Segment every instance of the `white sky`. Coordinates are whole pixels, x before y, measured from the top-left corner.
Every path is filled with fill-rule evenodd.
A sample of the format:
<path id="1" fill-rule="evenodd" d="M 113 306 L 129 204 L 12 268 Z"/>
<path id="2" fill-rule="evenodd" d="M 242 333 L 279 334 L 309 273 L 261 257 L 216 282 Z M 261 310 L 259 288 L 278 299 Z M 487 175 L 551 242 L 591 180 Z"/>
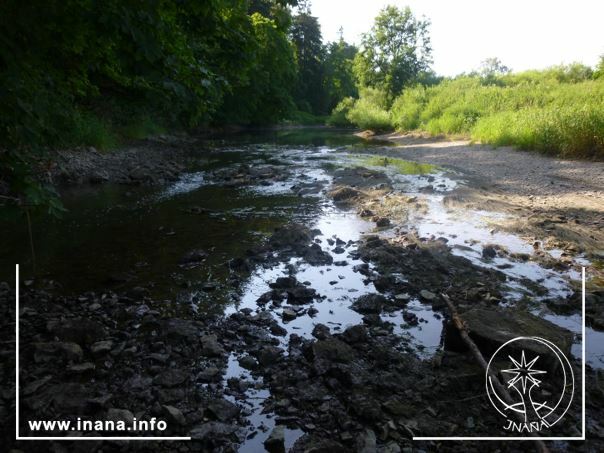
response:
<path id="1" fill-rule="evenodd" d="M 359 44 L 361 35 L 371 28 L 374 18 L 381 8 L 389 4 L 401 7 L 408 5 L 416 16 L 424 15 L 432 21 L 430 32 L 433 50 L 434 70 L 441 75 L 454 75 L 476 69 L 486 57 L 497 57 L 512 70 L 538 69 L 557 64 L 577 61 L 593 66 L 598 62 L 599 55 L 604 54 L 604 0 L 576 0 L 570 1 L 543 0 L 312 0 L 312 14 L 318 17 L 322 27 L 324 41 L 335 41 L 340 26 L 344 26 L 344 39 Z"/>

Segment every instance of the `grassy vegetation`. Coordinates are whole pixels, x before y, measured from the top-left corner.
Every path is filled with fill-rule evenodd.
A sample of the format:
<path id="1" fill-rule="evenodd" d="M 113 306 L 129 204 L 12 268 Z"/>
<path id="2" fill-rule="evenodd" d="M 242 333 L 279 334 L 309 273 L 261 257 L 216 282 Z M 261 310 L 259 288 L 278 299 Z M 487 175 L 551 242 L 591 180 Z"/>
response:
<path id="1" fill-rule="evenodd" d="M 604 158 L 604 78 L 593 79 L 590 71 L 579 71 L 583 66 L 573 65 L 546 70 L 504 75 L 487 79 L 476 76 L 467 76 L 445 81 L 433 86 L 418 86 L 407 88 L 386 108 L 384 100 L 375 93 L 361 93 L 361 98 L 348 108 L 346 118 L 358 127 L 377 130 L 394 129 L 401 131 L 421 131 L 436 135 L 442 134 L 467 137 L 480 142 L 496 145 L 513 145 L 523 149 L 537 150 L 545 153 L 567 157 L 591 157 Z"/>

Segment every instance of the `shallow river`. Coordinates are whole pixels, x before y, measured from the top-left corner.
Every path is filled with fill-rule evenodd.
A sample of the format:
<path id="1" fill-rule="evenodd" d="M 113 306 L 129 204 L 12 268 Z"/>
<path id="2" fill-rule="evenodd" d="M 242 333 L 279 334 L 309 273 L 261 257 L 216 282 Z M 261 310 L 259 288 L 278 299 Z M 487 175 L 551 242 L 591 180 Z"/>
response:
<path id="1" fill-rule="evenodd" d="M 166 311 L 181 313 L 230 313 L 243 309 L 258 310 L 257 298 L 269 289 L 269 283 L 295 269 L 298 281 L 308 284 L 324 297 L 312 317 L 303 312 L 287 323 L 277 316 L 280 324 L 289 332 L 308 337 L 317 322 L 337 331 L 362 322 L 362 316 L 348 307 L 357 296 L 375 291 L 375 287 L 353 268 L 362 262 L 349 255 L 356 241 L 375 229 L 375 224 L 359 218 L 354 210 L 339 209 L 324 195 L 331 184 L 334 169 L 360 165 L 386 172 L 395 190 L 422 201 L 428 208 L 411 212 L 406 223 L 395 228 L 416 232 L 421 237 L 444 238 L 453 253 L 470 259 L 475 265 L 496 268 L 507 275 L 506 299 L 512 302 L 527 297 L 535 301 L 570 296 L 572 281 L 580 279 L 580 266 L 590 264 L 577 255 L 573 270 L 561 272 L 548 269 L 531 260 L 524 262 L 503 257 L 487 260 L 481 255 L 485 244 L 500 244 L 511 253 L 534 254 L 533 245 L 517 236 L 493 229 L 489 222 L 504 214 L 481 211 L 453 211 L 444 206 L 443 197 L 465 182 L 462 176 L 447 170 L 409 164 L 390 164 L 375 157 L 376 151 L 388 155 L 386 144 L 365 142 L 345 132 L 312 129 L 271 132 L 200 143 L 197 163 L 177 182 L 158 188 L 107 185 L 73 189 L 63 194 L 68 211 L 59 221 L 36 217 L 33 226 L 37 276 L 51 281 L 66 294 L 92 290 L 130 290 L 141 285 L 150 290 L 152 297 L 165 301 Z M 321 230 L 318 240 L 322 248 L 334 256 L 334 265 L 311 266 L 296 258 L 271 268 L 260 267 L 235 285 L 230 279 L 226 263 L 262 241 L 277 227 L 295 221 Z M 442 316 L 413 298 L 406 309 L 414 311 L 421 323 L 409 328 L 400 311 L 383 315 L 384 320 L 394 323 L 396 333 L 411 339 L 417 353 L 428 358 L 441 348 Z M 11 275 L 17 261 L 27 280 L 34 270 L 24 220 L 16 215 L 0 223 L 1 242 L 0 269 L 3 275 Z M 257 427 L 266 427 L 265 434 L 250 438 L 240 451 L 258 451 L 274 423 L 272 415 L 262 413 L 262 402 L 268 395 L 261 382 L 246 393 L 250 421 Z M 255 185 L 229 185 L 215 175 L 241 165 L 282 170 L 283 177 Z M 577 333 L 573 354 L 581 356 L 581 316 L 558 316 L 537 303 L 534 312 Z M 588 330 L 588 362 L 595 367 L 604 367 L 604 333 Z M 190 270 L 177 266 L 182 256 L 196 248 L 210 253 L 204 265 Z M 232 355 L 224 378 L 243 375 L 252 379 Z M 286 430 L 286 444 L 291 445 L 302 431 Z M 345 252 L 329 244 L 339 239 Z M 385 236 L 396 234 L 394 230 L 379 230 Z M 549 250 L 555 258 L 561 251 Z M 542 288 L 535 294 L 534 283 Z"/>

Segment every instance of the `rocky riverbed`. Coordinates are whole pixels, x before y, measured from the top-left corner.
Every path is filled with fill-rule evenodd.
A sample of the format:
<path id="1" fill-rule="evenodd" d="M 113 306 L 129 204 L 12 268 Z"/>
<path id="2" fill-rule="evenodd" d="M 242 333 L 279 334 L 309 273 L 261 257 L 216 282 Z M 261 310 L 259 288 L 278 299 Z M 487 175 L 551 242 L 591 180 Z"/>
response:
<path id="1" fill-rule="evenodd" d="M 119 197 L 91 203 L 103 207 L 102 221 L 86 212 L 73 231 L 92 233 L 138 229 L 126 242 L 104 243 L 104 254 L 94 253 L 95 266 L 82 265 L 78 282 L 68 277 L 74 265 L 61 267 L 53 250 L 40 251 L 43 270 L 31 276 L 25 258 L 20 298 L 20 435 L 43 435 L 29 430 L 25 420 L 165 420 L 168 430 L 144 435 L 191 436 L 191 442 L 15 442 L 14 329 L 14 287 L 6 282 L 0 288 L 2 303 L 2 444 L 21 451 L 168 451 L 315 452 L 484 451 L 484 442 L 413 441 L 413 436 L 506 436 L 502 421 L 485 396 L 485 372 L 468 352 L 452 324 L 446 298 L 451 299 L 486 357 L 510 338 L 526 334 L 551 338 L 570 359 L 576 378 L 576 395 L 581 393 L 580 269 L 594 258 L 573 245 L 530 240 L 497 226 L 506 213 L 455 207 L 445 201 L 471 188 L 471 181 L 458 171 L 396 159 L 383 148 L 324 140 L 311 146 L 290 138 L 283 143 L 226 143 L 201 155 L 202 142 L 187 143 L 188 163 L 153 189 L 124 188 Z M 591 276 L 588 286 L 587 442 L 549 442 L 552 451 L 599 451 L 603 446 L 601 351 L 602 292 Z M 557 436 L 580 436 L 581 400 L 575 397 L 565 418 L 554 427 Z M 535 446 L 529 441 L 489 443 L 489 448 L 501 451 L 531 451 Z M 67 222 L 51 225 L 49 233 L 70 230 Z M 80 430 L 69 434 L 87 437 L 93 433 Z M 125 215 L 133 219 L 119 230 Z"/>

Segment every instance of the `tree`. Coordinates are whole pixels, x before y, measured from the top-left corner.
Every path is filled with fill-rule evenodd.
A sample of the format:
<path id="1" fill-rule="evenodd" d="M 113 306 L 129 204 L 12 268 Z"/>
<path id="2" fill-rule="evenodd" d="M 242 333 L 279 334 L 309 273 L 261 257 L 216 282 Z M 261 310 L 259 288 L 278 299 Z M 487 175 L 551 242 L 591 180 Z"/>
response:
<path id="1" fill-rule="evenodd" d="M 358 50 L 355 46 L 347 43 L 343 38 L 341 31 L 339 41 L 328 43 L 325 59 L 324 82 L 324 86 L 327 99 L 327 111 L 330 112 L 335 108 L 342 99 L 349 97 L 356 97 L 358 94 L 353 71 L 353 64 L 354 58 Z"/>
<path id="2" fill-rule="evenodd" d="M 500 59 L 496 57 L 491 57 L 482 61 L 480 66 L 479 73 L 482 78 L 487 79 L 491 79 L 503 75 L 510 73 L 511 69 L 502 63 Z"/>
<path id="3" fill-rule="evenodd" d="M 316 114 L 324 114 L 326 108 L 323 87 L 323 71 L 324 49 L 320 26 L 317 18 L 311 15 L 310 4 L 306 2 L 300 2 L 298 13 L 292 19 L 291 35 L 296 51 L 296 58 L 298 69 L 298 78 L 295 91 L 295 99 L 299 109 Z"/>
<path id="4" fill-rule="evenodd" d="M 428 70 L 432 61 L 430 40 L 428 30 L 430 23 L 427 19 L 417 19 L 408 7 L 402 9 L 392 6 L 386 6 L 378 15 L 370 32 L 363 35 L 361 49 L 355 59 L 355 71 L 359 84 L 366 87 L 373 87 L 385 90 L 391 100 L 399 94 L 405 86 L 413 82 L 424 72 Z"/>
<path id="5" fill-rule="evenodd" d="M 600 56 L 600 60 L 594 71 L 593 76 L 596 79 L 600 78 L 604 78 L 604 54 Z"/>

